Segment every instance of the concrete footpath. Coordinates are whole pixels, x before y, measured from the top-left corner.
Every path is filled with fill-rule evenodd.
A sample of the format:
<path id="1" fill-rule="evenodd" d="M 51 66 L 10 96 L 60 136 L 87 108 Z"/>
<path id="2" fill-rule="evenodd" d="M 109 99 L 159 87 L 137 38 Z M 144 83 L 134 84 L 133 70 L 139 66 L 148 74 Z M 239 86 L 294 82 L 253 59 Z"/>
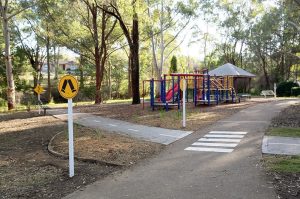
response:
<path id="1" fill-rule="evenodd" d="M 270 154 L 290 155 L 300 155 L 300 138 L 287 137 L 273 136 L 264 136 L 263 140 L 262 151 L 263 153 Z"/>
<path id="2" fill-rule="evenodd" d="M 265 174 L 260 162 L 262 138 L 272 118 L 284 108 L 293 103 L 299 102 L 299 100 L 286 100 L 260 104 L 246 109 L 224 120 L 222 120 L 211 126 L 196 132 L 168 146 L 168 148 L 156 157 L 141 163 L 127 170 L 108 177 L 73 193 L 64 198 L 73 199 L 85 198 L 94 199 L 119 199 L 123 198 L 136 199 L 212 199 L 214 198 L 219 199 L 272 199 L 277 198 L 273 187 Z"/>
<path id="3" fill-rule="evenodd" d="M 144 140 L 162 144 L 167 145 L 176 141 L 192 133 L 192 131 L 187 131 L 166 129 L 162 128 L 145 126 L 131 123 L 124 121 L 112 119 L 85 113 L 74 113 L 73 115 L 74 119 L 74 123 L 79 124 L 83 126 L 89 127 L 97 129 L 102 129 L 112 133 L 117 133 L 133 137 Z M 49 111 L 49 114 L 52 114 L 53 116 L 62 120 L 67 120 L 66 109 L 58 109 Z"/>

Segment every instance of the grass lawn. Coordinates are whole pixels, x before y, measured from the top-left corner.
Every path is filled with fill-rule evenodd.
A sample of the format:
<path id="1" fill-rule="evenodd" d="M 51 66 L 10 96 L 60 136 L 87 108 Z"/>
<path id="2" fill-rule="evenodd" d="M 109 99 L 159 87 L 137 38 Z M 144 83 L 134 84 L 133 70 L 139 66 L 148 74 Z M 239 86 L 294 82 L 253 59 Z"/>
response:
<path id="1" fill-rule="evenodd" d="M 271 128 L 268 133 L 267 135 L 271 136 L 275 136 L 290 137 L 300 137 L 300 128 L 286 128 L 280 127 L 282 128 Z"/>
<path id="2" fill-rule="evenodd" d="M 300 173 L 300 156 L 270 156 L 272 155 L 264 157 L 264 162 L 265 160 L 267 170 L 271 171 L 289 173 Z"/>

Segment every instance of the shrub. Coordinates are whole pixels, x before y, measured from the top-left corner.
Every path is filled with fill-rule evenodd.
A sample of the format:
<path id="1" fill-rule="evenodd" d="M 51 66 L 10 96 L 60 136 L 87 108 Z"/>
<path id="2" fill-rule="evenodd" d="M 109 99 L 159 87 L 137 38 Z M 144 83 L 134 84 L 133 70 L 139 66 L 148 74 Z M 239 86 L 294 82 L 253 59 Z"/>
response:
<path id="1" fill-rule="evenodd" d="M 87 86 L 83 88 L 80 90 L 78 91 L 80 92 L 84 95 L 83 96 L 91 100 L 94 100 L 95 99 L 95 95 L 96 87 L 95 85 L 91 85 Z"/>
<path id="2" fill-rule="evenodd" d="M 68 101 L 68 100 L 62 97 L 59 92 L 56 86 L 53 86 L 51 90 L 51 95 L 53 99 L 54 103 L 67 103 Z"/>
<path id="3" fill-rule="evenodd" d="M 4 99 L 0 98 L 0 107 L 4 107 L 7 106 L 7 101 Z"/>
<path id="4" fill-rule="evenodd" d="M 289 82 L 283 82 L 279 83 L 276 91 L 277 96 L 281 97 L 285 96 L 287 97 L 291 96 L 291 91 L 293 87 L 298 87 L 298 84 L 295 83 L 291 81 L 287 81 Z"/>
<path id="5" fill-rule="evenodd" d="M 291 95 L 294 96 L 300 96 L 300 87 L 292 87 L 291 91 Z"/>
<path id="6" fill-rule="evenodd" d="M 170 73 L 177 73 L 177 60 L 176 56 L 173 56 L 171 60 L 170 71 Z"/>
<path id="7" fill-rule="evenodd" d="M 37 95 L 32 92 L 33 91 L 29 91 L 27 92 L 23 92 L 22 95 L 20 95 L 19 103 L 23 105 L 27 105 L 29 104 L 33 105 L 34 104 L 38 104 L 38 102 Z"/>

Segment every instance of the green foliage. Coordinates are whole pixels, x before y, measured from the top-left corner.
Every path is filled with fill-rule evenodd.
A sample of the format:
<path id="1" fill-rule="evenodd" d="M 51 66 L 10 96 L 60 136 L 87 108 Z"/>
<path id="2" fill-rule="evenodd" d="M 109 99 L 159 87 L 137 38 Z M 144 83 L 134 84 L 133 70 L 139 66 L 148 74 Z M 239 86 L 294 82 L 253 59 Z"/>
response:
<path id="1" fill-rule="evenodd" d="M 67 99 L 63 98 L 60 94 L 57 88 L 58 87 L 54 85 L 51 90 L 51 95 L 53 99 L 54 104 L 55 103 L 67 103 Z"/>
<path id="2" fill-rule="evenodd" d="M 300 128 L 271 128 L 268 133 L 268 135 L 273 136 L 291 137 L 300 137 Z"/>
<path id="3" fill-rule="evenodd" d="M 0 99 L 0 107 L 4 107 L 8 105 L 7 104 L 6 100 L 5 100 L 1 98 Z"/>
<path id="4" fill-rule="evenodd" d="M 299 173 L 300 171 L 300 156 L 270 156 L 265 158 L 266 165 L 268 170 L 279 172 L 292 173 Z"/>
<path id="5" fill-rule="evenodd" d="M 95 95 L 96 87 L 95 85 L 90 85 L 88 86 L 87 86 L 80 90 L 81 93 L 87 98 L 91 100 L 94 100 L 95 99 Z"/>
<path id="6" fill-rule="evenodd" d="M 291 81 L 287 81 L 289 82 L 282 82 L 278 84 L 276 92 L 277 94 L 277 96 L 282 97 L 289 97 L 291 96 L 291 92 L 293 87 L 298 87 L 298 84 L 295 83 Z"/>
<path id="7" fill-rule="evenodd" d="M 300 96 L 300 87 L 292 87 L 291 94 L 293 96 Z"/>
<path id="8" fill-rule="evenodd" d="M 176 56 L 172 56 L 170 68 L 170 73 L 177 73 L 177 60 Z"/>

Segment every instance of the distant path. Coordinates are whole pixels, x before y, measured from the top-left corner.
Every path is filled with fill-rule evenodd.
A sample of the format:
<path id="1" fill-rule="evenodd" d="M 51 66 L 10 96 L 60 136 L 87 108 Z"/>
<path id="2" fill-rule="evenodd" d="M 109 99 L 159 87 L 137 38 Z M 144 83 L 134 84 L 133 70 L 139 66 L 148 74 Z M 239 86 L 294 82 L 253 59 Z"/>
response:
<path id="1" fill-rule="evenodd" d="M 80 125 L 97 129 L 101 129 L 105 130 L 109 132 L 116 132 L 120 134 L 129 135 L 129 136 L 148 141 L 154 142 L 162 144 L 167 145 L 176 141 L 192 133 L 192 131 L 188 131 L 174 130 L 155 127 L 150 127 L 142 125 L 135 124 L 119 120 L 111 119 L 84 113 L 74 113 L 74 123 L 80 124 Z M 53 116 L 63 120 L 67 120 L 66 109 L 56 109 L 58 110 L 53 109 L 48 111 L 48 113 L 53 115 Z"/>
<path id="2" fill-rule="evenodd" d="M 205 129 L 202 129 L 171 145 L 157 157 L 142 163 L 130 169 L 92 184 L 83 189 L 65 197 L 71 199 L 87 198 L 92 199 L 171 199 L 243 199 L 257 199 L 255 198 L 272 199 L 277 198 L 273 186 L 269 183 L 261 164 L 261 150 L 262 138 L 270 123 L 271 119 L 283 109 L 289 105 L 300 101 L 298 100 L 285 100 L 261 104 L 245 109 Z M 206 143 L 216 146 L 202 146 Z M 222 140 L 217 143 L 217 139 Z"/>

